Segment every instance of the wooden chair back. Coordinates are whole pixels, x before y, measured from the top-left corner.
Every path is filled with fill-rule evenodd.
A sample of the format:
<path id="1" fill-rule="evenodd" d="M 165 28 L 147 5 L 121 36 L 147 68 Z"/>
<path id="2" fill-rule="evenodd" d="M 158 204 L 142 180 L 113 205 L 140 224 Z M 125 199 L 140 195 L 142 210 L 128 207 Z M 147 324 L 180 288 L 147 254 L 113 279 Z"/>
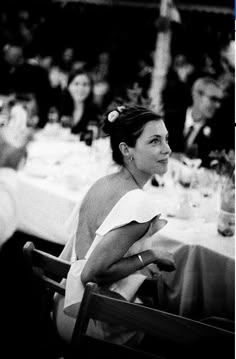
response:
<path id="1" fill-rule="evenodd" d="M 26 259 L 30 265 L 33 269 L 35 273 L 39 275 L 46 285 L 49 288 L 53 291 L 58 293 L 65 296 L 65 287 L 60 283 L 62 279 L 67 277 L 68 272 L 70 268 L 70 262 L 65 261 L 57 257 L 43 251 L 36 249 L 32 242 L 26 242 L 23 248 L 23 252 Z"/>
<path id="2" fill-rule="evenodd" d="M 33 270 L 41 279 L 49 290 L 53 293 L 57 292 L 62 295 L 65 295 L 65 287 L 60 283 L 62 279 L 67 277 L 68 272 L 70 268 L 70 263 L 43 251 L 36 249 L 32 242 L 27 242 L 23 248 L 23 252 L 26 259 Z M 79 356 L 78 355 L 78 350 L 80 351 L 85 349 L 85 357 L 91 358 L 92 353 L 88 351 L 90 348 L 94 349 L 100 353 L 102 353 L 103 358 L 108 358 L 119 359 L 122 355 L 131 359 L 139 359 L 143 358 L 139 351 L 131 348 L 121 346 L 111 343 L 93 338 L 85 335 L 78 349 L 78 345 L 73 345 L 75 339 L 77 341 L 77 329 L 70 347 L 63 348 L 63 355 L 65 359 Z M 152 281 L 147 281 L 141 291 L 140 294 L 145 290 L 144 297 L 154 296 L 152 304 L 157 302 L 156 291 Z M 157 358 L 149 354 L 144 358 L 148 359 Z M 89 286 L 86 289 L 86 298 L 87 298 Z M 83 316 L 83 308 L 80 312 L 80 317 Z M 83 302 L 86 306 L 87 299 Z M 79 323 L 81 319 L 80 318 L 76 321 Z"/>
<path id="3" fill-rule="evenodd" d="M 223 358 L 226 352 L 228 353 L 227 358 L 233 358 L 234 348 L 234 333 L 224 330 L 176 315 L 123 300 L 114 293 L 100 289 L 95 283 L 87 283 L 85 291 L 78 315 L 72 339 L 72 346 L 75 353 L 81 350 L 84 341 L 91 340 L 86 332 L 88 327 L 89 320 L 92 319 L 108 323 L 113 326 L 121 326 L 134 331 L 141 331 L 149 337 L 156 348 L 156 357 L 172 358 L 176 357 L 187 358 L 209 357 L 216 358 Z M 139 352 L 144 358 L 151 354 L 146 351 Z"/>
<path id="4" fill-rule="evenodd" d="M 93 352 L 105 358 L 118 358 L 123 357 L 131 359 L 147 358 L 173 358 L 179 355 L 183 358 L 210 358 L 224 358 L 227 353 L 227 359 L 234 359 L 234 333 L 156 309 L 128 302 L 122 297 L 113 292 L 99 288 L 95 283 L 87 283 L 76 321 L 69 351 L 66 358 L 73 358 L 78 357 L 78 353 L 83 352 L 83 358 L 91 358 Z M 49 289 L 62 295 L 65 295 L 65 287 L 60 283 L 62 279 L 67 277 L 68 272 L 70 268 L 70 263 L 52 255 L 36 249 L 32 242 L 27 242 L 24 246 L 23 251 L 26 258 L 29 262 L 33 269 L 40 277 Z M 152 339 L 148 342 L 150 346 L 135 348 L 115 344 L 89 336 L 87 332 L 88 324 L 90 319 L 106 322 L 114 326 L 121 326 L 133 331 L 142 331 L 146 336 Z M 150 347 L 154 345 L 154 350 Z"/>

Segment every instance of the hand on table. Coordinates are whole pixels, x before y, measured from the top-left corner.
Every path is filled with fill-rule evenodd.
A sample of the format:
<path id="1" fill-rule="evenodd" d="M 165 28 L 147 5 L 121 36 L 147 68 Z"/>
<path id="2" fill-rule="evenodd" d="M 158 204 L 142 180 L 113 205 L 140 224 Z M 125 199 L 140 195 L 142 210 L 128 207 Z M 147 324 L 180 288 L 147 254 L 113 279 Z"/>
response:
<path id="1" fill-rule="evenodd" d="M 164 271 L 171 272 L 175 270 L 176 268 L 174 259 L 172 254 L 168 252 L 159 250 L 158 248 L 154 248 L 153 251 L 153 253 L 155 257 L 156 258 L 154 262 L 157 266 L 160 271 Z"/>

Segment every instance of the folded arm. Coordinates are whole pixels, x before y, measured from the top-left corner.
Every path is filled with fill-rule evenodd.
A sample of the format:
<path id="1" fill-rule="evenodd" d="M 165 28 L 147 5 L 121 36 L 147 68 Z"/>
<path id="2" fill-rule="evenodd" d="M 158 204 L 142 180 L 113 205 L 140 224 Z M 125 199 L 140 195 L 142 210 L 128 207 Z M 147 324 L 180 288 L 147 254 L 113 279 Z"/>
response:
<path id="1" fill-rule="evenodd" d="M 124 258 L 124 256 L 132 245 L 145 234 L 149 227 L 150 222 L 140 223 L 132 222 L 124 226 L 113 230 L 107 233 L 98 245 L 94 249 L 86 263 L 81 275 L 81 279 L 84 285 L 90 281 L 95 282 L 101 285 L 107 285 L 126 277 L 143 268 L 143 264 L 146 266 L 151 263 L 163 262 L 167 261 L 173 263 L 170 253 L 161 253 L 156 249 L 145 250 L 139 253 L 141 256 L 143 263 L 140 260 L 137 255 L 128 256 Z"/>

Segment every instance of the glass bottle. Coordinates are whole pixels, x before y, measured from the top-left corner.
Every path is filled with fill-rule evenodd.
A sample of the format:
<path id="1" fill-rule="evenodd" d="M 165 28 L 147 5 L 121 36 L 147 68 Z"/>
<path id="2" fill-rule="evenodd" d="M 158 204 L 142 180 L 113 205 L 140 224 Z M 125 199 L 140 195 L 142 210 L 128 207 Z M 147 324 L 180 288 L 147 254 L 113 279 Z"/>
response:
<path id="1" fill-rule="evenodd" d="M 220 207 L 219 211 L 217 229 L 220 234 L 224 236 L 233 236 L 235 232 L 235 172 L 233 172 L 231 176 L 230 176 L 226 179 L 224 184 L 222 187 L 220 199 Z"/>

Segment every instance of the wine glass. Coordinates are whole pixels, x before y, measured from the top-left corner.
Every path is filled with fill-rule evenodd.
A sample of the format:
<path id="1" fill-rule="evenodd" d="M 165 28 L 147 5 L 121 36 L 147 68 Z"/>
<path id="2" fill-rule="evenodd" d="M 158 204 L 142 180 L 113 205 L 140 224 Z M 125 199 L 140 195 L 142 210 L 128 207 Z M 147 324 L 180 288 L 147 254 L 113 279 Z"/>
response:
<path id="1" fill-rule="evenodd" d="M 84 142 L 85 142 L 87 146 L 92 146 L 93 140 L 93 131 L 91 130 L 87 130 L 84 135 Z"/>
<path id="2" fill-rule="evenodd" d="M 63 128 L 67 128 L 71 129 L 72 125 L 72 120 L 70 116 L 65 116 L 65 115 L 61 117 L 60 121 Z"/>
<path id="3" fill-rule="evenodd" d="M 48 122 L 52 124 L 54 124 L 58 122 L 59 118 L 58 109 L 57 111 L 56 107 L 51 107 L 48 113 Z"/>

